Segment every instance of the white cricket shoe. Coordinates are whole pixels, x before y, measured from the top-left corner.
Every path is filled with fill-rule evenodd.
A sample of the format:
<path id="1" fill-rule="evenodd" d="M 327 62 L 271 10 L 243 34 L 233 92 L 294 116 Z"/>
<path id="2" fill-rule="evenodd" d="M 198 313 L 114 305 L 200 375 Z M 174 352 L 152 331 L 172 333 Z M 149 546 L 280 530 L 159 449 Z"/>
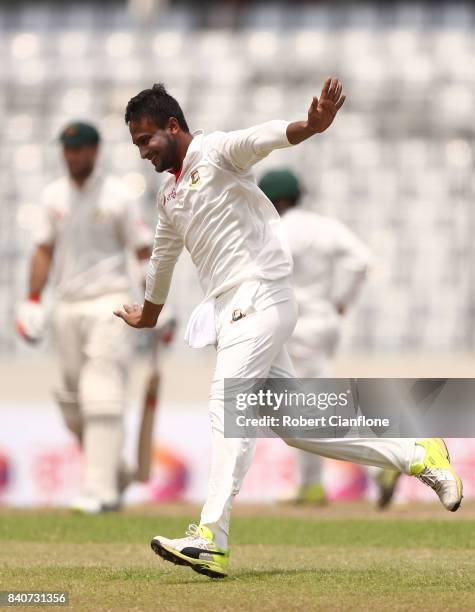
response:
<path id="1" fill-rule="evenodd" d="M 425 448 L 424 458 L 420 461 L 414 462 L 411 466 L 411 473 L 422 482 L 433 489 L 437 494 L 444 507 L 448 510 L 454 512 L 460 507 L 463 496 L 463 490 L 462 481 L 451 465 L 448 451 L 444 441 L 439 438 L 427 438 L 429 439 L 417 440 L 416 445 Z"/>
<path id="2" fill-rule="evenodd" d="M 163 559 L 178 565 L 190 566 L 194 571 L 212 578 L 221 578 L 226 577 L 229 563 L 229 550 L 224 550 L 217 547 L 214 541 L 214 535 L 208 527 L 201 525 L 191 524 L 186 532 L 186 536 L 178 539 L 171 539 L 158 535 L 152 539 L 151 544 L 153 551 Z"/>

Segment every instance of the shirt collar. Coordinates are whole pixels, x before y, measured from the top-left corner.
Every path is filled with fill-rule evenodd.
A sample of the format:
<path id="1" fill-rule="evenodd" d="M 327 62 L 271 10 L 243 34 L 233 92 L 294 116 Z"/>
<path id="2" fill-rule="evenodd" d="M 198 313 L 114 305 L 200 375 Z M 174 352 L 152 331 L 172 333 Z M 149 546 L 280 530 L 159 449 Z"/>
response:
<path id="1" fill-rule="evenodd" d="M 182 173 L 183 165 L 179 170 L 175 171 L 176 170 L 171 170 L 169 171 L 174 177 L 175 175 L 175 182 L 177 183 Z"/>
<path id="2" fill-rule="evenodd" d="M 201 151 L 202 139 L 201 137 L 205 131 L 201 130 L 197 130 L 192 133 L 193 138 L 189 145 L 180 170 L 178 171 L 173 171 L 169 172 L 175 177 L 175 182 L 178 183 L 179 179 L 182 177 L 189 167 L 197 158 Z"/>

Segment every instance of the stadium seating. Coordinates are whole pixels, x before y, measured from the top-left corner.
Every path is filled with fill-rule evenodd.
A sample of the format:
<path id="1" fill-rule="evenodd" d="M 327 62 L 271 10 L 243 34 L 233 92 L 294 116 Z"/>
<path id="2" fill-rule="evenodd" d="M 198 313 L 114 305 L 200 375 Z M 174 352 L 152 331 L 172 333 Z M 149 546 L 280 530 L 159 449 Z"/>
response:
<path id="1" fill-rule="evenodd" d="M 301 119 L 325 75 L 336 73 L 342 80 L 349 97 L 345 110 L 329 132 L 302 147 L 276 153 L 255 169 L 259 173 L 272 166 L 290 164 L 298 171 L 306 190 L 304 206 L 343 219 L 373 250 L 376 262 L 370 282 L 349 325 L 345 345 L 360 350 L 469 350 L 474 348 L 475 276 L 473 177 L 475 51 L 472 27 L 475 20 L 475 8 L 470 3 L 420 4 L 364 5 L 356 10 L 306 5 L 294 11 L 281 4 L 250 4 L 237 15 L 224 7 L 200 24 L 193 10 L 173 5 L 162 15 L 141 26 L 130 19 L 123 4 L 100 6 L 80 2 L 69 8 L 29 4 L 0 9 L 0 47 L 2 56 L 0 102 L 5 128 L 1 136 L 0 161 L 2 169 L 0 223 L 0 318 L 9 324 L 0 326 L 0 351 L 22 350 L 13 333 L 14 308 L 25 289 L 26 265 L 41 187 L 62 171 L 54 139 L 61 125 L 70 118 L 85 117 L 99 122 L 105 137 L 104 165 L 126 179 L 149 203 L 149 215 L 153 221 L 153 196 L 160 179 L 143 164 L 129 142 L 122 111 L 130 96 L 154 82 L 162 80 L 181 102 L 193 128 L 233 129 L 274 118 Z M 180 274 L 177 291 L 181 284 L 189 299 L 188 276 Z"/>

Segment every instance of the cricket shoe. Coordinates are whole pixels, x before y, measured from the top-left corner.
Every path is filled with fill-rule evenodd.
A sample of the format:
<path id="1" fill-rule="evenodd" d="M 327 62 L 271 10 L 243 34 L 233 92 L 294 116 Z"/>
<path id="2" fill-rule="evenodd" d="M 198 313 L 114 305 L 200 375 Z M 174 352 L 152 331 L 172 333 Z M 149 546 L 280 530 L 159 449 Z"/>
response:
<path id="1" fill-rule="evenodd" d="M 463 495 L 462 481 L 451 465 L 448 450 L 443 440 L 439 438 L 428 438 L 416 442 L 416 446 L 422 447 L 425 451 L 422 459 L 413 463 L 410 469 L 410 473 L 435 491 L 445 508 L 450 511 L 455 512 L 460 506 Z"/>
<path id="2" fill-rule="evenodd" d="M 302 485 L 299 490 L 296 500 L 295 500 L 297 504 L 306 504 L 320 506 L 326 505 L 328 502 L 326 495 L 325 489 L 322 483 L 318 482 L 311 485 Z"/>
<path id="3" fill-rule="evenodd" d="M 385 509 L 393 499 L 397 484 L 401 475 L 400 472 L 388 469 L 380 469 L 376 478 L 376 482 L 378 490 L 377 505 L 380 510 Z"/>
<path id="4" fill-rule="evenodd" d="M 321 483 L 316 483 L 312 485 L 303 485 L 296 489 L 295 488 L 285 492 L 278 497 L 277 503 L 284 505 L 304 505 L 323 506 L 328 503 L 324 487 Z"/>
<path id="5" fill-rule="evenodd" d="M 163 559 L 172 563 L 191 567 L 194 571 L 212 578 L 226 578 L 229 561 L 229 551 L 218 548 L 215 543 L 212 531 L 207 526 L 190 524 L 184 538 L 176 539 L 169 539 L 162 536 L 157 536 L 152 539 L 151 544 L 153 551 Z"/>

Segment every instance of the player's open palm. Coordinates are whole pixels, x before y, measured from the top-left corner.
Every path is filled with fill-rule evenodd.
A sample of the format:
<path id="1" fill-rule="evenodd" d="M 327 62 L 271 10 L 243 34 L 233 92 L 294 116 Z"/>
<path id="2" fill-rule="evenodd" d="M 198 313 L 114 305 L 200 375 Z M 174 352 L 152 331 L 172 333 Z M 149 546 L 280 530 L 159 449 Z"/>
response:
<path id="1" fill-rule="evenodd" d="M 320 133 L 326 130 L 332 123 L 337 113 L 345 102 L 346 96 L 342 94 L 342 86 L 338 78 L 328 78 L 325 82 L 319 99 L 314 97 L 308 112 L 308 124 L 312 131 L 316 133 Z"/>
<path id="2" fill-rule="evenodd" d="M 141 324 L 142 313 L 143 307 L 138 304 L 131 305 L 123 304 L 123 310 L 118 309 L 114 311 L 114 315 L 122 319 L 129 325 L 132 327 L 138 328 L 141 327 L 140 322 Z"/>

